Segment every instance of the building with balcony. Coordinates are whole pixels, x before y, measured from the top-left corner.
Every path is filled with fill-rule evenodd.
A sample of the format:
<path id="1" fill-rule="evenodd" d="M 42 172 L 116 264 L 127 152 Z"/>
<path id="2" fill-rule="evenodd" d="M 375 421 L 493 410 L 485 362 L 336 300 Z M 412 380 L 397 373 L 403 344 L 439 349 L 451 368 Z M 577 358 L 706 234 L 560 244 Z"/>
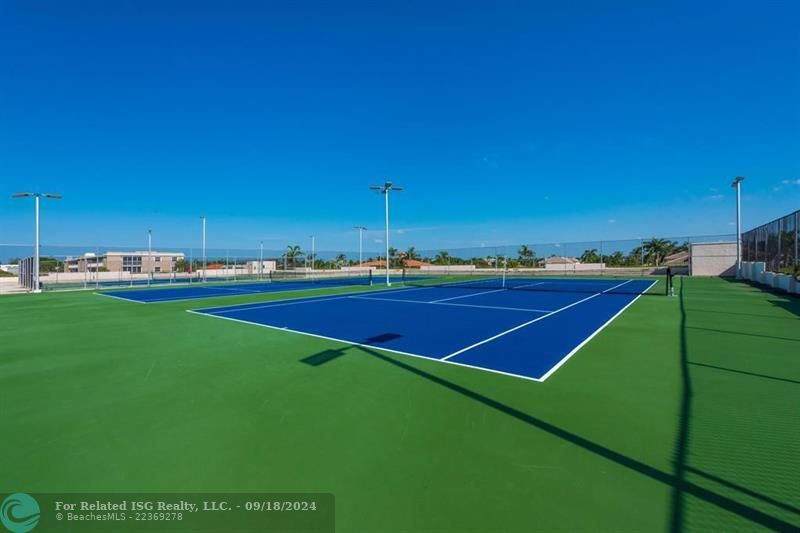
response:
<path id="1" fill-rule="evenodd" d="M 103 254 L 87 253 L 82 256 L 74 257 L 68 257 L 65 262 L 65 272 L 76 273 L 105 271 L 112 272 L 145 273 L 170 273 L 175 272 L 177 262 L 184 260 L 184 254 L 180 252 L 145 251 L 125 252 L 116 252 L 110 251 Z"/>

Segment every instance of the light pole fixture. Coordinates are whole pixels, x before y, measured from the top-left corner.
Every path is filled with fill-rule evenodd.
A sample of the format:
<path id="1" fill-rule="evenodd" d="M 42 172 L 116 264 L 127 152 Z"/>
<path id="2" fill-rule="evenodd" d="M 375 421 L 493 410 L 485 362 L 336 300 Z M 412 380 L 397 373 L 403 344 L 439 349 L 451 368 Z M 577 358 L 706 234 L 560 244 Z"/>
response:
<path id="1" fill-rule="evenodd" d="M 24 192 L 22 193 L 16 193 L 12 194 L 12 198 L 16 198 L 33 197 L 35 201 L 35 231 L 34 258 L 33 273 L 34 277 L 32 291 L 36 293 L 41 292 L 40 275 L 40 198 L 59 199 L 63 198 L 63 195 L 52 193 L 40 193 Z"/>
<path id="2" fill-rule="evenodd" d="M 741 279 L 741 184 L 745 178 L 741 176 L 737 176 L 732 183 L 732 187 L 736 189 L 736 231 L 737 235 L 736 248 L 736 275 L 737 279 Z"/>
<path id="3" fill-rule="evenodd" d="M 367 231 L 367 228 L 363 226 L 353 226 L 353 228 L 359 230 L 359 268 L 363 267 L 363 231 Z"/>
<path id="4" fill-rule="evenodd" d="M 385 196 L 385 250 L 386 254 L 385 258 L 386 270 L 386 285 L 391 286 L 390 276 L 389 253 L 389 191 L 402 191 L 404 188 L 393 186 L 391 181 L 386 181 L 383 185 L 377 186 L 370 186 L 370 189 L 379 191 Z"/>

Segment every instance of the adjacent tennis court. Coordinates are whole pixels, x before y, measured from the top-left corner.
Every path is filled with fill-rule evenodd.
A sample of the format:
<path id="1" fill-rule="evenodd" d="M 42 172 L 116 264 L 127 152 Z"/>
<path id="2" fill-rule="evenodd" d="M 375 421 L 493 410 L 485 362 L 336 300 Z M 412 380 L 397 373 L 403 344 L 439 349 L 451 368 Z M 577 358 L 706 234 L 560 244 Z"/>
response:
<path id="1" fill-rule="evenodd" d="M 230 296 L 301 290 L 328 289 L 334 286 L 362 285 L 367 286 L 373 281 L 370 273 L 365 274 L 318 276 L 314 277 L 310 276 L 274 277 L 266 281 L 254 282 L 236 282 L 224 284 L 213 284 L 199 283 L 167 288 L 148 288 L 97 292 L 97 294 L 138 303 L 155 303 L 168 302 L 225 296 Z"/>
<path id="2" fill-rule="evenodd" d="M 544 381 L 594 336 L 655 285 L 657 281 L 645 279 L 633 280 L 548 280 L 520 278 L 509 284 L 502 280 L 486 279 L 440 284 L 431 279 L 422 282 L 431 284 L 382 291 L 210 308 L 190 312 L 368 347 L 539 381 Z"/>

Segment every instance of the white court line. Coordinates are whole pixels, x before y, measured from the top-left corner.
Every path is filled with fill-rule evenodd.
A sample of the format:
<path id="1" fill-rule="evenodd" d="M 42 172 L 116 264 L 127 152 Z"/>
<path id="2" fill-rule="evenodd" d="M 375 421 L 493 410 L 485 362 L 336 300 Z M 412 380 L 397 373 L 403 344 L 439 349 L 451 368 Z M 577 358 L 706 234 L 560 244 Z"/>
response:
<path id="1" fill-rule="evenodd" d="M 523 328 L 561 312 L 582 303 L 606 293 L 611 290 L 616 289 L 634 280 L 629 280 L 620 284 L 610 288 L 600 293 L 597 293 L 572 303 L 542 316 L 526 322 L 483 340 L 452 353 L 442 359 L 447 360 L 460 354 L 513 332 Z"/>
<path id="2" fill-rule="evenodd" d="M 432 303 L 439 303 L 459 299 L 473 297 L 477 296 L 505 291 L 506 289 L 503 288 L 495 290 L 487 291 L 482 291 L 475 293 L 453 297 L 436 300 L 429 302 Z"/>
<path id="3" fill-rule="evenodd" d="M 224 287 L 200 287 L 207 290 L 220 290 L 225 291 L 238 292 L 252 294 L 256 294 L 262 292 L 256 289 L 240 289 Z"/>
<path id="4" fill-rule="evenodd" d="M 139 303 L 152 303 L 175 302 L 199 300 L 210 298 L 224 297 L 230 295 L 222 294 L 212 294 L 189 297 L 185 297 L 175 298 L 171 297 L 151 299 L 145 301 L 141 301 L 128 298 L 116 297 L 118 298 Z M 261 294 L 277 294 L 293 292 L 302 292 L 329 289 L 339 289 L 348 288 L 354 286 L 325 286 L 327 287 L 295 288 L 288 288 L 284 290 L 272 290 L 255 292 L 251 291 L 247 293 L 252 295 Z M 320 298 L 311 296 L 304 296 L 292 299 L 315 298 Z M 195 287 L 199 289 L 208 289 L 217 287 L 210 287 L 205 286 L 201 287 Z M 174 287 L 174 289 L 183 289 L 187 287 Z M 243 305 L 247 304 L 234 304 L 230 306 Z M 359 291 L 353 291 L 350 293 L 355 293 Z M 120 291 L 121 293 L 130 291 Z M 290 299 L 285 299 L 282 301 L 287 301 Z"/>
<path id="5" fill-rule="evenodd" d="M 552 312 L 552 310 L 547 310 L 524 308 L 496 306 L 492 306 L 473 304 L 444 303 L 439 300 L 433 301 L 414 300 L 393 298 L 379 298 L 367 296 L 350 296 L 348 297 L 354 299 L 384 301 L 434 305 L 453 306 L 473 308 L 491 309 L 528 312 L 547 313 Z"/>
<path id="6" fill-rule="evenodd" d="M 542 281 L 542 282 L 527 284 L 519 286 L 514 286 L 508 287 L 511 289 L 519 289 L 523 288 L 536 286 L 545 284 L 547 282 Z"/>
<path id="7" fill-rule="evenodd" d="M 145 304 L 146 302 L 138 300 L 111 295 L 98 292 L 94 292 L 95 295 L 97 295 L 120 300 L 130 302 L 141 304 Z"/>
<path id="8" fill-rule="evenodd" d="M 211 314 L 232 312 L 271 307 L 309 303 L 337 300 L 351 297 L 351 295 L 364 293 L 369 294 L 382 294 L 399 291 L 406 292 L 429 289 L 429 287 L 422 287 L 414 289 L 390 289 L 370 291 L 353 291 L 339 295 L 339 293 L 330 295 L 318 296 L 309 296 L 287 299 L 276 300 L 271 302 L 267 302 L 261 305 L 249 304 L 237 304 L 215 308 L 198 309 L 205 314 Z"/>
<path id="9" fill-rule="evenodd" d="M 539 378 L 453 361 L 447 359 L 455 354 L 450 355 L 443 359 L 412 353 L 331 337 L 275 326 L 208 313 L 201 310 L 186 310 L 189 313 L 263 327 L 270 329 L 338 342 L 349 345 L 362 347 L 423 359 L 430 361 L 463 367 L 495 374 L 538 382 L 542 382 L 550 376 L 592 338 L 596 335 L 659 281 L 656 280 L 644 291 L 624 307 L 619 312 L 573 350 L 545 374 Z M 587 300 L 631 282 L 635 280 L 629 280 L 616 286 L 555 311 L 512 329 L 515 330 L 542 319 Z M 323 301 L 346 298 L 360 298 L 356 296 L 350 296 L 346 295 L 339 297 L 310 297 L 298 298 L 297 300 Z M 392 289 L 375 291 L 376 294 L 392 292 Z M 420 287 L 419 289 L 427 289 L 436 287 Z M 417 289 L 401 289 L 402 291 L 417 290 Z M 240 310 L 254 309 L 258 307 L 251 307 Z M 461 305 L 459 304 L 441 304 L 445 305 Z M 261 307 L 271 307 L 266 305 Z"/>
<path id="10" fill-rule="evenodd" d="M 591 340 L 619 316 L 629 307 L 638 300 L 641 296 L 652 288 L 657 283 L 657 279 L 642 293 L 636 296 L 632 301 L 627 304 L 608 320 L 565 356 L 541 377 L 540 381 L 544 381 L 549 377 L 572 357 L 576 353 Z"/>
<path id="11" fill-rule="evenodd" d="M 203 314 L 217 315 L 219 313 L 226 313 L 242 311 L 248 311 L 256 309 L 294 305 L 340 300 L 350 296 L 346 296 L 325 297 L 327 296 L 317 297 L 310 297 L 295 299 L 291 301 L 283 300 L 278 300 L 268 305 L 261 305 L 250 307 L 243 307 L 248 304 L 241 304 L 244 306 L 239 308 L 240 307 L 230 306 L 217 309 L 213 308 L 204 312 Z"/>
<path id="12" fill-rule="evenodd" d="M 380 347 L 326 336 L 292 329 L 287 327 L 283 327 L 265 324 L 251 321 L 199 312 L 194 310 L 186 310 L 189 313 L 232 321 L 242 323 L 259 326 L 274 330 L 293 333 L 328 340 L 340 342 L 357 346 L 361 346 L 379 349 L 399 354 L 423 358 L 434 361 L 439 360 L 432 356 L 427 356 Z"/>
<path id="13" fill-rule="evenodd" d="M 212 294 L 191 297 L 171 298 L 171 297 L 152 299 L 142 303 L 152 303 L 175 302 L 198 300 L 209 298 L 213 298 L 229 296 L 232 295 L 210 293 Z M 303 288 L 280 290 L 276 290 L 253 292 L 252 291 L 247 293 L 252 295 L 261 294 L 266 294 L 307 291 L 321 290 L 329 287 L 315 287 L 313 288 Z M 212 287 L 198 287 L 202 289 L 208 289 Z"/>
<path id="14" fill-rule="evenodd" d="M 341 343 L 349 345 L 367 348 L 422 359 L 433 362 L 469 368 L 486 372 L 496 374 L 538 382 L 542 380 L 533 377 L 457 362 L 439 359 L 434 356 L 428 356 L 401 351 L 378 346 L 355 342 L 353 341 L 320 335 L 297 330 L 238 319 L 191 310 L 187 310 L 188 313 L 236 322 L 263 327 L 274 330 L 307 336 Z"/>

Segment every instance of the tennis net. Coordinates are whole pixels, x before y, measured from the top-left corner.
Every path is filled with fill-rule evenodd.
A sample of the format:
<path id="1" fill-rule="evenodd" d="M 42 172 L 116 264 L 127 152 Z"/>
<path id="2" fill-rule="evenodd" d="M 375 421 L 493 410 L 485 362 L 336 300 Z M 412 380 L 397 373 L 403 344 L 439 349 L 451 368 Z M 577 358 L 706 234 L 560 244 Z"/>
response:
<path id="1" fill-rule="evenodd" d="M 416 287 L 435 287 L 461 289 L 492 290 L 504 289 L 509 290 L 555 292 L 568 292 L 640 295 L 663 294 L 663 291 L 657 290 L 659 280 L 655 277 L 635 278 L 604 276 L 575 276 L 537 275 L 530 273 L 497 272 L 488 274 L 481 273 L 403 274 L 404 285 Z"/>
<path id="2" fill-rule="evenodd" d="M 358 271 L 348 272 L 342 271 L 326 272 L 322 273 L 318 272 L 272 271 L 269 277 L 270 281 L 279 283 L 286 282 L 304 283 L 326 285 L 372 285 L 372 271 Z"/>

